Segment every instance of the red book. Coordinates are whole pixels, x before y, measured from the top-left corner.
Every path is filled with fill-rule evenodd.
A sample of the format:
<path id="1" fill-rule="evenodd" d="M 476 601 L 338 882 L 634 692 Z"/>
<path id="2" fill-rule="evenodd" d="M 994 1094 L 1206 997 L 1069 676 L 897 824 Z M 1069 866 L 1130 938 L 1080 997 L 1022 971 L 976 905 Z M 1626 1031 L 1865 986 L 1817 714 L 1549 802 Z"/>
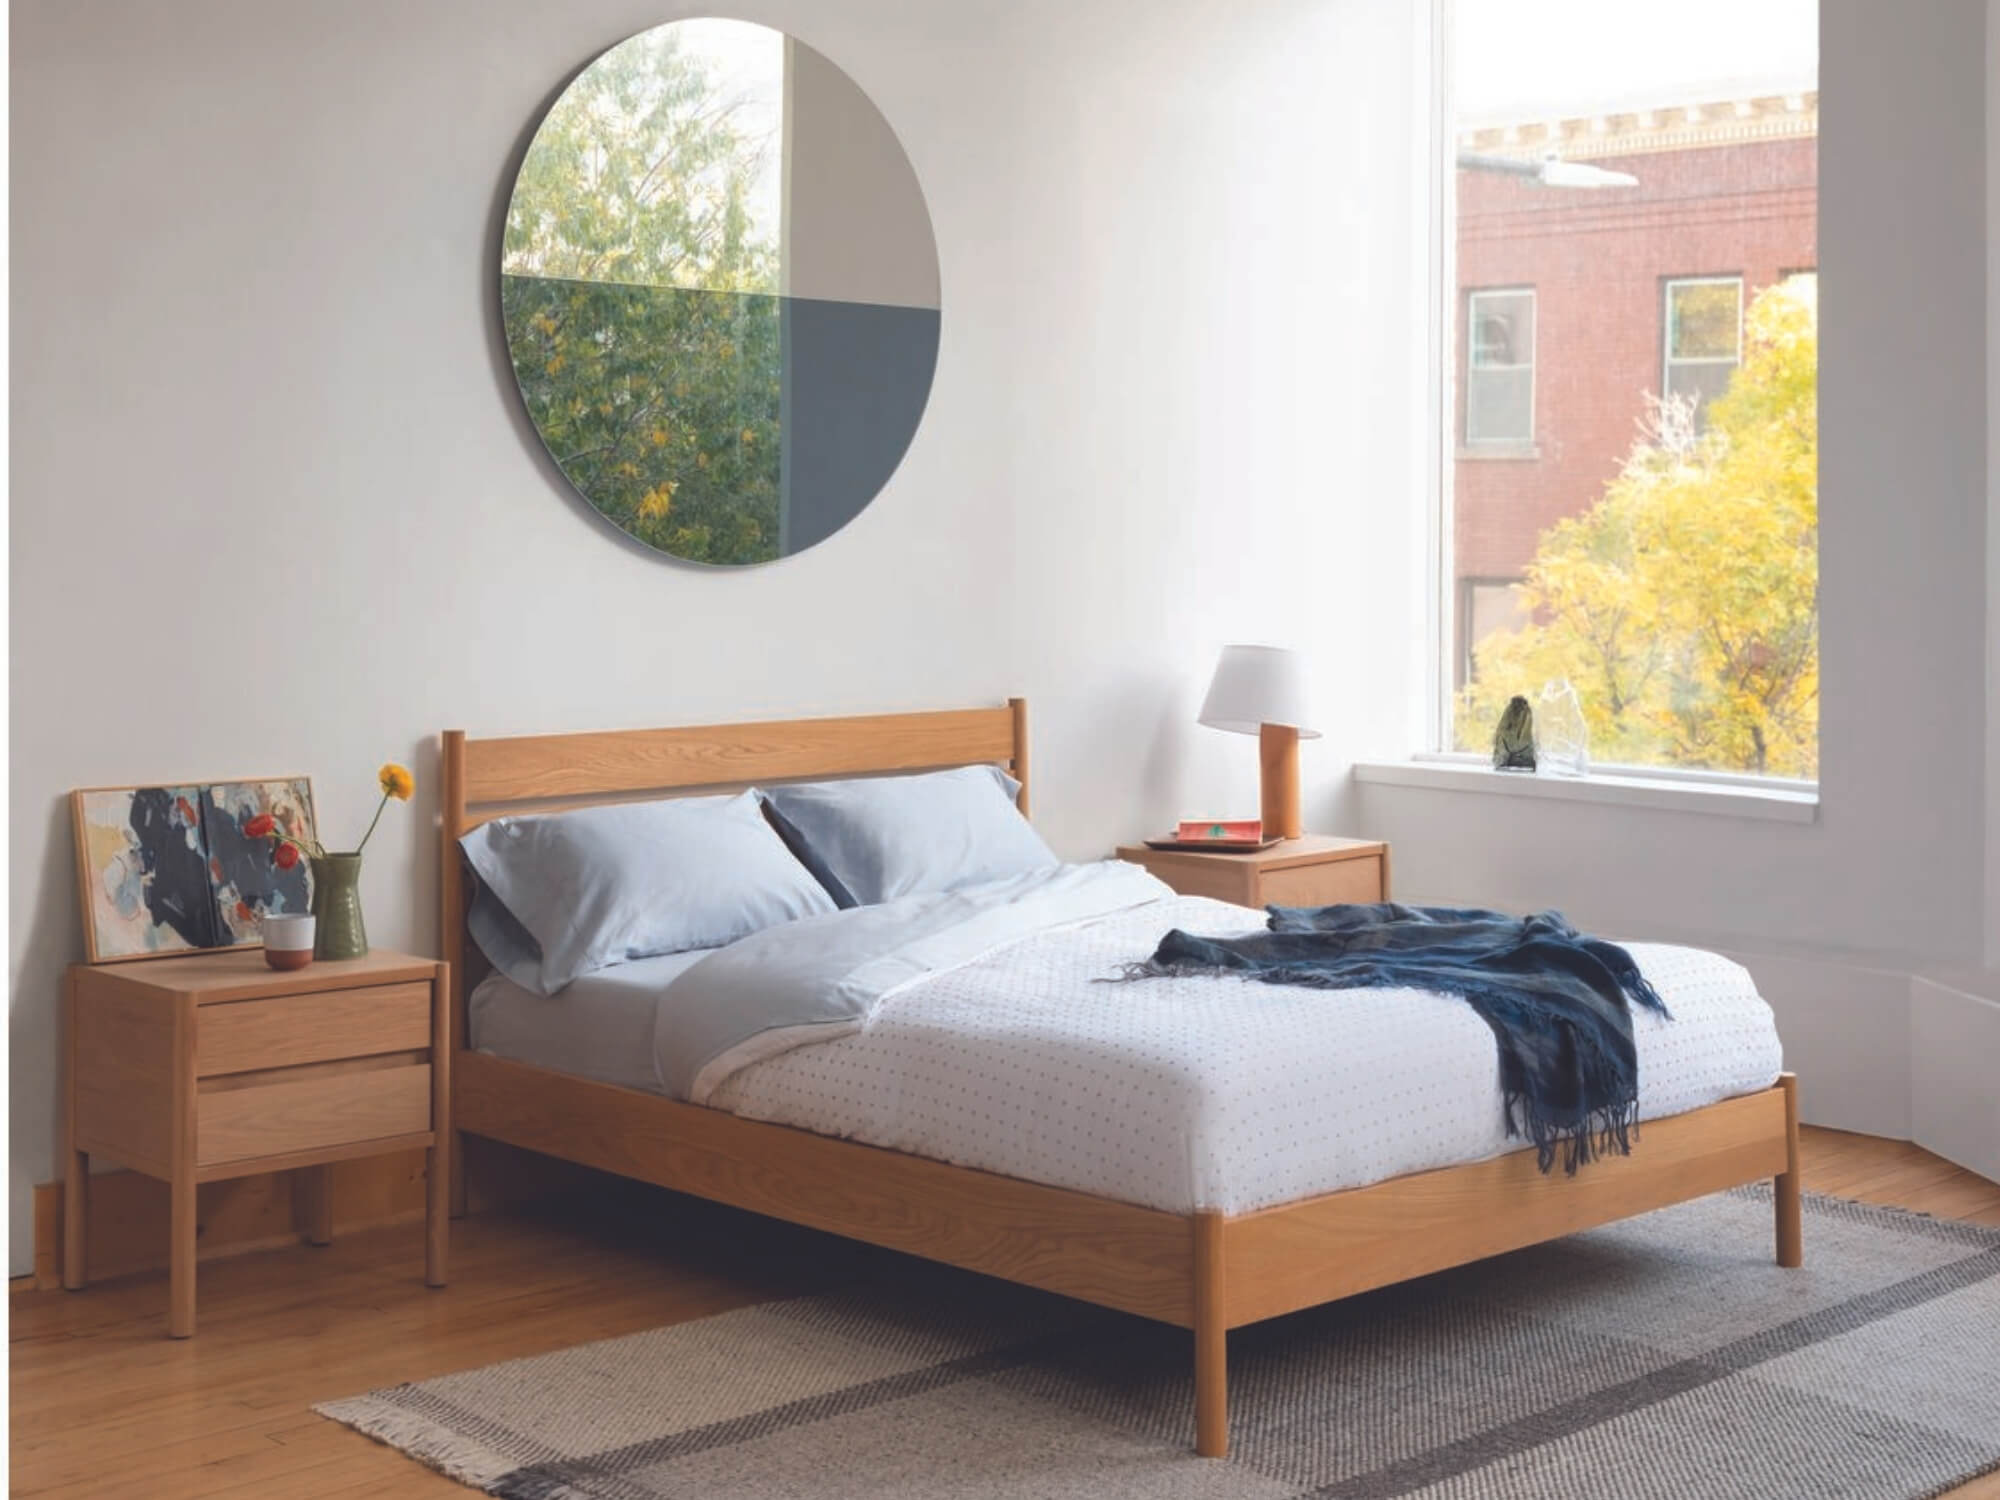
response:
<path id="1" fill-rule="evenodd" d="M 1263 842 L 1263 829 L 1261 820 L 1197 820 L 1183 819 L 1177 825 L 1176 838 L 1183 843 L 1244 844 L 1255 845 Z"/>

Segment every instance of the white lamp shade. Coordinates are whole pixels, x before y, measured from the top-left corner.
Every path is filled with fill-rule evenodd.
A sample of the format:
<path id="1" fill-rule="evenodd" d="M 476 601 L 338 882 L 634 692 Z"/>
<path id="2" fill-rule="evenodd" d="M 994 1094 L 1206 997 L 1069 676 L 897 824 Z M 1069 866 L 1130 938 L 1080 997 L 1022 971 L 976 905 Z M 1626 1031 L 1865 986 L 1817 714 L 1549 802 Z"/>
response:
<path id="1" fill-rule="evenodd" d="M 1266 724 L 1296 728 L 1302 738 L 1318 738 L 1320 731 L 1311 726 L 1311 712 L 1303 660 L 1298 653 L 1287 649 L 1252 645 L 1225 645 L 1199 715 L 1200 724 L 1232 732 L 1255 735 Z"/>

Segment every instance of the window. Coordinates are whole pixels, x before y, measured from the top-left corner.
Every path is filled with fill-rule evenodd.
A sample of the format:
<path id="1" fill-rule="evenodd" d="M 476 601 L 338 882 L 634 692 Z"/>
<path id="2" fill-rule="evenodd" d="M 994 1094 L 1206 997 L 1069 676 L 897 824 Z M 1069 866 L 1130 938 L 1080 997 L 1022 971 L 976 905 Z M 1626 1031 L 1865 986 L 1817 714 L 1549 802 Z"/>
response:
<path id="1" fill-rule="evenodd" d="M 1672 279 L 1666 282 L 1663 319 L 1665 358 L 1662 388 L 1665 395 L 1687 401 L 1698 427 L 1703 424 L 1707 403 L 1725 391 L 1741 359 L 1743 281 L 1738 275 Z"/>
<path id="2" fill-rule="evenodd" d="M 1467 646 L 1460 659 L 1460 684 L 1470 680 L 1476 672 L 1475 648 L 1496 633 L 1514 630 L 1530 622 L 1523 604 L 1520 580 L 1493 580 L 1467 579 L 1463 581 L 1460 605 L 1463 638 Z"/>
<path id="3" fill-rule="evenodd" d="M 1534 431 L 1535 294 L 1527 289 L 1471 291 L 1466 298 L 1467 355 L 1465 441 L 1467 447 L 1496 446 L 1522 447 L 1532 444 Z"/>
<path id="4" fill-rule="evenodd" d="M 1632 7 L 1587 0 L 1436 0 L 1438 153 L 1434 381 L 1438 499 L 1434 750 L 1480 751 L 1509 699 L 1566 678 L 1585 710 L 1593 766 L 1814 779 L 1819 759 L 1816 421 L 1818 300 L 1817 245 L 1818 0 L 1679 0 L 1672 26 L 1635 27 Z M 1716 68 L 1715 37 L 1729 37 L 1727 69 Z"/>

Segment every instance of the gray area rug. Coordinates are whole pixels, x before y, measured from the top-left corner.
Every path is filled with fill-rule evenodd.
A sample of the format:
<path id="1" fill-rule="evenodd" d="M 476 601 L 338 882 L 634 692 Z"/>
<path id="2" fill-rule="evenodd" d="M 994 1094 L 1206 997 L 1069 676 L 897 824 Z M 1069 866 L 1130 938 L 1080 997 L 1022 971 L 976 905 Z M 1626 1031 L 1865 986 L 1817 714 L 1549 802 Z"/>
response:
<path id="1" fill-rule="evenodd" d="M 1231 1334 L 1231 1459 L 1194 1458 L 1190 1335 L 967 1274 L 897 1262 L 892 1282 L 760 1306 L 335 1402 L 317 1410 L 487 1493 L 523 1500 L 1025 1497 L 1427 1497 L 1621 1500 L 1625 1497 L 1925 1497 L 2000 1465 L 2000 1232 L 1809 1196 L 1803 1270 L 1774 1267 L 1769 1190 L 1743 1189 Z"/>

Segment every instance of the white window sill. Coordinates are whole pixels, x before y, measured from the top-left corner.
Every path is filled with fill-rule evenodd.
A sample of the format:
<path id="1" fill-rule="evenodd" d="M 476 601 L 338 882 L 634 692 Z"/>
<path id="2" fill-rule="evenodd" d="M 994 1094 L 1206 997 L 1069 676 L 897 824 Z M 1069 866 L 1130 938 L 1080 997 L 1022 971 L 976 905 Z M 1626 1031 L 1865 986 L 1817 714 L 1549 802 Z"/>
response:
<path id="1" fill-rule="evenodd" d="M 1443 758 L 1355 764 L 1352 775 L 1359 783 L 1517 796 L 1810 824 L 1818 819 L 1818 788 L 1790 781 L 1766 788 L 1741 781 L 1715 782 L 1651 776 L 1629 772 L 1595 772 L 1584 778 L 1497 771 L 1477 761 Z"/>

